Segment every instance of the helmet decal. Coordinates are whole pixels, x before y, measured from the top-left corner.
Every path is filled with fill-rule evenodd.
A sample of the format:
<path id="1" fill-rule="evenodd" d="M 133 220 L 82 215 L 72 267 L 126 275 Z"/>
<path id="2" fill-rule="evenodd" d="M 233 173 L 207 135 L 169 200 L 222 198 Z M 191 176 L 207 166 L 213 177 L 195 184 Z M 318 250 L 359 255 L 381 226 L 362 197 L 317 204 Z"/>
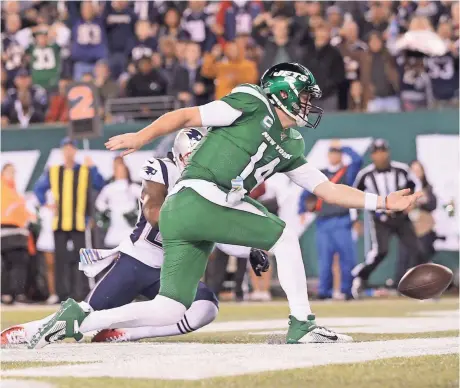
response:
<path id="1" fill-rule="evenodd" d="M 309 79 L 308 78 L 306 75 L 290 71 L 280 70 L 282 71 L 277 71 L 273 73 L 273 76 L 284 76 L 285 78 L 287 80 L 286 78 L 289 77 L 293 78 L 295 80 L 297 79 L 301 81 L 305 82 Z"/>
<path id="2" fill-rule="evenodd" d="M 174 157 L 174 161 L 181 171 L 185 168 L 191 154 L 196 147 L 203 138 L 202 133 L 198 129 L 194 128 L 187 128 L 179 131 L 175 139 L 173 144 L 172 153 Z"/>

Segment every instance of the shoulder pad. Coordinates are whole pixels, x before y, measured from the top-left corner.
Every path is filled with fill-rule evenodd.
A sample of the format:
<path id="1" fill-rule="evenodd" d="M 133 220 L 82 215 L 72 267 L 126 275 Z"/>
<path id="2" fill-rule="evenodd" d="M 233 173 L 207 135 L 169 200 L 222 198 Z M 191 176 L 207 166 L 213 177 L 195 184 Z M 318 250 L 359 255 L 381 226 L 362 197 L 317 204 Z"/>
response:
<path id="1" fill-rule="evenodd" d="M 140 171 L 140 177 L 142 180 L 156 182 L 168 186 L 168 168 L 165 162 L 159 159 L 155 158 L 151 158 L 146 161 L 143 165 Z"/>
<path id="2" fill-rule="evenodd" d="M 261 87 L 255 84 L 245 83 L 244 83 L 235 87 L 231 92 L 232 93 L 236 92 L 235 90 L 240 88 L 243 87 L 247 87 L 252 89 L 259 93 L 263 94 L 263 91 Z"/>
<path id="3" fill-rule="evenodd" d="M 230 94 L 243 93 L 250 96 L 254 97 L 265 104 L 270 115 L 274 116 L 269 102 L 267 97 L 259 86 L 251 84 L 242 84 L 232 89 L 232 90 Z"/>
<path id="4" fill-rule="evenodd" d="M 303 141 L 303 137 L 300 132 L 293 128 L 290 128 L 291 133 L 294 140 L 298 140 L 302 139 Z"/>

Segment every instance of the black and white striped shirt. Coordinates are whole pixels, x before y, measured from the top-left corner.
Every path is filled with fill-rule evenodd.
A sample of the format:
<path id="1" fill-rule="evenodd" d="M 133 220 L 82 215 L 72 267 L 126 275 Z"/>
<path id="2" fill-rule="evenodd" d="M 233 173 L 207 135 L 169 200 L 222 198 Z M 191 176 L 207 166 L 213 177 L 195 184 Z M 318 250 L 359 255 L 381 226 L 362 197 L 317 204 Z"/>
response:
<path id="1" fill-rule="evenodd" d="M 373 193 L 382 196 L 387 196 L 392 192 L 408 188 L 413 192 L 422 190 L 422 186 L 420 180 L 411 172 L 409 166 L 404 163 L 393 161 L 391 161 L 389 167 L 383 170 L 378 170 L 374 164 L 369 165 L 360 171 L 357 176 L 354 183 L 354 187 L 365 192 Z"/>

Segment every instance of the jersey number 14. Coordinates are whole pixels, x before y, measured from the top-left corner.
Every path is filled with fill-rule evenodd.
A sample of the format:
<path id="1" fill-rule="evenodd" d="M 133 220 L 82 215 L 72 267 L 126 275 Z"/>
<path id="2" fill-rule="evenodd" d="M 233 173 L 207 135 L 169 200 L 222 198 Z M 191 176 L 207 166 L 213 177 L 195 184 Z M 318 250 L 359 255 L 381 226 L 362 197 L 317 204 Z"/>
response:
<path id="1" fill-rule="evenodd" d="M 257 152 L 253 155 L 252 155 L 248 164 L 244 169 L 240 175 L 244 180 L 254 171 L 254 177 L 258 185 L 264 181 L 266 177 L 270 175 L 279 163 L 281 158 L 277 157 L 265 165 L 261 166 L 254 170 L 255 164 L 261 160 L 265 151 L 268 146 L 264 141 L 259 146 Z"/>

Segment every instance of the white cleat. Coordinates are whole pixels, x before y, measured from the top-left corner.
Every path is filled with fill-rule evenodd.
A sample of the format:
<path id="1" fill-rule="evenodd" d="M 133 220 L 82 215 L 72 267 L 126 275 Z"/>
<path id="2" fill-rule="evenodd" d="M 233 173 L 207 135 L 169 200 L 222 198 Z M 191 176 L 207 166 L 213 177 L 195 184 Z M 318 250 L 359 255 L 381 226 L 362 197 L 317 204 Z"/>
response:
<path id="1" fill-rule="evenodd" d="M 354 342 L 351 336 L 337 333 L 324 327 L 316 325 L 315 316 L 312 314 L 309 314 L 306 321 L 300 321 L 290 315 L 289 328 L 286 339 L 286 344 L 313 343 L 345 343 Z"/>
<path id="2" fill-rule="evenodd" d="M 319 326 L 309 332 L 303 337 L 298 341 L 301 343 L 348 343 L 353 342 L 353 338 L 350 336 L 344 334 L 340 334 L 333 331 L 324 327 Z"/>
<path id="3" fill-rule="evenodd" d="M 0 337 L 1 337 L 0 342 L 2 348 L 11 346 L 20 345 L 27 345 L 28 343 L 25 330 L 23 326 L 17 325 L 19 326 L 13 326 L 2 331 Z"/>
<path id="4" fill-rule="evenodd" d="M 79 327 L 90 311 L 85 311 L 81 306 L 72 299 L 69 299 L 61 304 L 61 307 L 55 315 L 38 329 L 29 341 L 28 349 L 39 349 L 45 346 L 62 340 L 66 338 L 73 338 L 77 341 L 81 341 L 83 339 L 83 335 L 80 331 Z"/>

